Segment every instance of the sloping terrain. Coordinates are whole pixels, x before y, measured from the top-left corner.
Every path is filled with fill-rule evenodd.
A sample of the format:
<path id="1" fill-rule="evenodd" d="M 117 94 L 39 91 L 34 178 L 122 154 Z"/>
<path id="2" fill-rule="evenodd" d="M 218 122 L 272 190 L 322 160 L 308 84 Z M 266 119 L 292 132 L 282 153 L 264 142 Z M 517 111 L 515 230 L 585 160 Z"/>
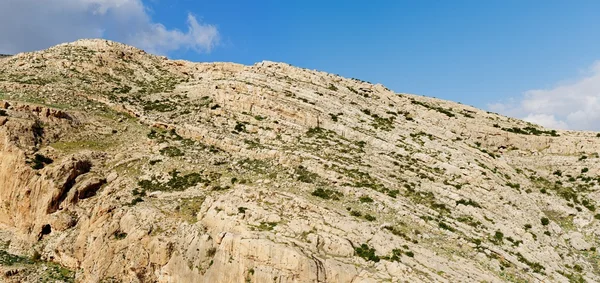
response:
<path id="1" fill-rule="evenodd" d="M 54 280 L 89 282 L 372 282 L 600 282 L 598 247 L 600 187 L 600 136 L 590 132 L 555 131 L 460 104 L 419 96 L 395 93 L 383 86 L 268 61 L 249 66 L 230 63 L 197 63 L 168 60 L 122 44 L 101 40 L 83 40 L 43 50 L 0 59 L 0 244 L 0 269 L 6 282 Z"/>

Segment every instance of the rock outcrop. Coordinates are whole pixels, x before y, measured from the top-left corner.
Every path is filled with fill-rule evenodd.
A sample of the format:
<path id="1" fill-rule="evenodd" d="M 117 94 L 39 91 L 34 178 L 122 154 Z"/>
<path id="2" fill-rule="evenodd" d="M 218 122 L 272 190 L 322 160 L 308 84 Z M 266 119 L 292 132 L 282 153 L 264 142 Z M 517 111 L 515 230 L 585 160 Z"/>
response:
<path id="1" fill-rule="evenodd" d="M 7 282 L 36 282 L 44 280 L 90 282 L 472 282 L 530 281 L 535 282 L 600 281 L 597 246 L 600 217 L 595 208 L 600 201 L 599 135 L 591 132 L 556 131 L 452 102 L 393 92 L 384 86 L 273 62 L 262 62 L 251 66 L 229 63 L 198 63 L 169 60 L 126 45 L 103 40 L 83 40 L 36 52 L 19 54 L 0 60 L 0 276 Z"/>

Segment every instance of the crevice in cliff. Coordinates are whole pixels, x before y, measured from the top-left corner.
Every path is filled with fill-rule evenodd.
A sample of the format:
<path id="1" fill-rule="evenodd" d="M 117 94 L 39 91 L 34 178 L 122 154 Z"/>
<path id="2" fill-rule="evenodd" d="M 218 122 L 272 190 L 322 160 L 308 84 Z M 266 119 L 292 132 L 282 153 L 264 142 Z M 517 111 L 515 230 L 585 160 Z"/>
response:
<path id="1" fill-rule="evenodd" d="M 61 203 L 66 199 L 69 192 L 72 189 L 76 182 L 76 178 L 81 175 L 88 173 L 92 167 L 92 163 L 87 160 L 79 160 L 81 161 L 76 161 L 73 167 L 70 171 L 69 175 L 63 185 L 58 188 L 58 194 L 53 197 L 48 206 L 47 213 L 50 214 L 56 212 L 59 208 Z"/>
<path id="2" fill-rule="evenodd" d="M 43 225 L 41 230 L 39 234 L 38 235 L 38 241 L 42 240 L 45 234 L 46 235 L 50 234 L 52 231 L 51 226 L 50 224 L 46 224 L 44 225 Z"/>

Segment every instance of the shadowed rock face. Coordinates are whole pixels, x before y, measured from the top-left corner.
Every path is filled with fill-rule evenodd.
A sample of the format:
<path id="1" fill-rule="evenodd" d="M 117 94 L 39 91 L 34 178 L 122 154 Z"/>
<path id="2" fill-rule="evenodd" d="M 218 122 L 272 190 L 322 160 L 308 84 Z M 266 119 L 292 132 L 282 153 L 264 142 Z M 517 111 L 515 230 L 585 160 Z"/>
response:
<path id="1" fill-rule="evenodd" d="M 456 103 L 414 95 L 394 93 L 383 86 L 270 61 L 248 66 L 230 63 L 197 63 L 167 60 L 132 47 L 104 40 L 82 40 L 37 52 L 20 54 L 0 61 L 0 269 L 4 282 L 37 282 L 43 279 L 88 282 L 119 280 L 125 282 L 327 282 L 434 281 L 467 282 L 600 280 L 597 254 L 599 223 L 598 205 L 600 137 L 590 132 L 551 131 L 542 127 Z"/>

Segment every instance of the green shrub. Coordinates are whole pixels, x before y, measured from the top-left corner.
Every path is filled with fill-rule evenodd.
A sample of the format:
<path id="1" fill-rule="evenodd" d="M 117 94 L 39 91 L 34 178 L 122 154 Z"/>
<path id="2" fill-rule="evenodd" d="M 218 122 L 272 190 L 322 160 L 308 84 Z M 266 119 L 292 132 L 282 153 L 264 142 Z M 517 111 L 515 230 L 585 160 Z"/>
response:
<path id="1" fill-rule="evenodd" d="M 537 135 L 535 136 L 546 135 L 556 137 L 560 136 L 559 135 L 555 130 L 546 131 L 537 129 L 537 128 L 532 127 L 528 127 L 522 128 L 515 127 L 511 128 L 502 128 L 502 130 L 518 134 L 529 135 Z"/>
<path id="2" fill-rule="evenodd" d="M 370 221 L 375 221 L 376 219 L 377 218 L 369 214 L 367 214 L 363 217 L 367 220 Z"/>
<path id="3" fill-rule="evenodd" d="M 541 220 L 541 224 L 545 226 L 549 225 L 550 222 L 548 218 L 544 217 L 542 217 Z"/>
<path id="4" fill-rule="evenodd" d="M 171 157 L 175 157 L 182 156 L 185 154 L 178 148 L 173 146 L 169 146 L 160 150 L 160 153 L 166 156 Z"/>
<path id="5" fill-rule="evenodd" d="M 330 200 L 338 200 L 344 195 L 340 192 L 335 190 L 326 189 L 318 188 L 316 190 L 311 193 L 311 195 L 322 198 L 323 199 Z"/>
<path id="6" fill-rule="evenodd" d="M 444 222 L 439 222 L 438 227 L 439 225 L 439 228 L 453 232 L 455 232 L 455 229 Z"/>
<path id="7" fill-rule="evenodd" d="M 504 236 L 502 232 L 498 230 L 494 234 L 493 239 L 495 243 L 502 243 L 503 241 Z"/>
<path id="8" fill-rule="evenodd" d="M 361 203 L 372 203 L 373 201 L 373 199 L 368 196 L 361 196 L 359 199 Z"/>
<path id="9" fill-rule="evenodd" d="M 514 183 L 507 182 L 509 183 L 506 183 L 507 186 L 514 189 L 518 189 L 516 190 L 520 189 L 521 185 L 520 187 L 520 184 Z"/>
<path id="10" fill-rule="evenodd" d="M 462 199 L 458 201 L 456 201 L 457 206 L 459 204 L 461 204 L 467 206 L 471 206 L 479 208 L 481 207 L 478 203 L 470 199 L 468 200 Z"/>
<path id="11" fill-rule="evenodd" d="M 246 124 L 248 123 L 241 122 L 237 122 L 236 120 L 236 126 L 234 128 L 234 132 L 237 133 L 247 132 L 246 128 Z"/>
<path id="12" fill-rule="evenodd" d="M 0 266 L 12 266 L 12 265 L 24 263 L 25 264 L 30 264 L 34 262 L 28 258 L 15 255 L 9 253 L 3 250 L 0 250 Z"/>
<path id="13" fill-rule="evenodd" d="M 331 117 L 332 121 L 337 122 L 338 122 L 338 115 L 330 113 L 329 116 Z"/>
<path id="14" fill-rule="evenodd" d="M 362 244 L 360 247 L 356 247 L 355 250 L 356 255 L 368 261 L 378 262 L 380 261 L 380 257 L 375 254 L 375 249 L 371 248 L 366 244 Z"/>
<path id="15" fill-rule="evenodd" d="M 127 237 L 127 233 L 122 232 L 117 230 L 113 235 L 114 235 L 115 239 L 119 240 L 124 239 Z"/>
<path id="16" fill-rule="evenodd" d="M 328 89 L 333 91 L 337 91 L 338 89 L 335 85 L 331 84 L 330 84 L 328 88 Z"/>
<path id="17" fill-rule="evenodd" d="M 53 162 L 53 160 L 41 154 L 35 154 L 34 157 L 34 159 L 30 162 L 33 169 L 38 170 L 42 169 L 46 166 L 44 165 L 52 164 Z"/>
<path id="18" fill-rule="evenodd" d="M 304 167 L 302 166 L 298 166 L 295 171 L 295 173 L 297 176 L 297 180 L 306 183 L 314 183 L 318 180 L 319 175 L 310 171 Z"/>
<path id="19" fill-rule="evenodd" d="M 7 116 L 7 114 L 5 110 L 0 109 L 0 116 Z"/>
<path id="20" fill-rule="evenodd" d="M 590 170 L 586 167 L 587 168 L 583 168 L 581 171 L 581 173 L 585 173 L 589 171 Z"/>
<path id="21" fill-rule="evenodd" d="M 131 202 L 130 204 L 129 202 L 129 206 L 133 206 L 139 203 L 144 201 L 143 198 L 138 196 L 139 197 L 134 198 Z"/>
<path id="22" fill-rule="evenodd" d="M 274 227 L 279 223 L 273 222 L 261 222 L 261 223 L 257 228 L 262 231 L 270 231 L 274 229 Z"/>
<path id="23" fill-rule="evenodd" d="M 521 253 L 517 253 L 516 255 L 519 261 L 527 265 L 531 268 L 532 268 L 534 272 L 542 274 L 544 274 L 543 271 L 545 268 L 540 264 L 536 262 L 531 262 L 525 258 L 524 257 Z"/>

